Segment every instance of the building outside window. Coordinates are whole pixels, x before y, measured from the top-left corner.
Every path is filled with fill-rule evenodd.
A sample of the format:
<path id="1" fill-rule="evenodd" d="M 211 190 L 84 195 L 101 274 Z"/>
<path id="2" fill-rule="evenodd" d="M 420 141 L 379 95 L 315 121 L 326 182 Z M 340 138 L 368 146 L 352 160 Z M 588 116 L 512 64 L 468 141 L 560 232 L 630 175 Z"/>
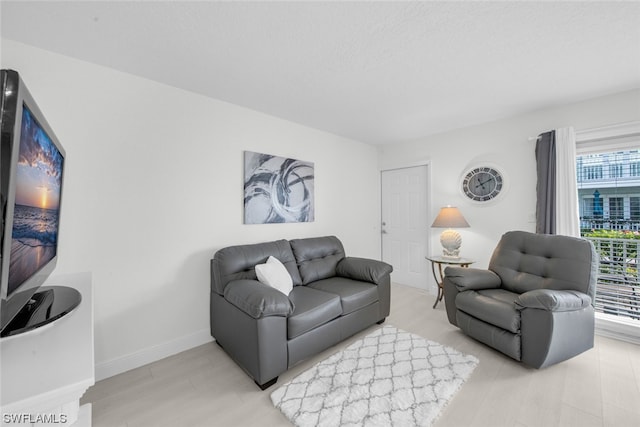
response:
<path id="1" fill-rule="evenodd" d="M 608 152 L 577 156 L 577 172 L 580 215 L 582 229 L 603 229 L 640 230 L 640 150 Z"/>
<path id="2" fill-rule="evenodd" d="M 592 241 L 600 258 L 600 262 L 596 298 L 594 304 L 597 312 L 629 320 L 640 325 L 640 276 L 638 270 L 640 262 L 640 149 L 594 152 L 576 156 L 581 235 Z"/>

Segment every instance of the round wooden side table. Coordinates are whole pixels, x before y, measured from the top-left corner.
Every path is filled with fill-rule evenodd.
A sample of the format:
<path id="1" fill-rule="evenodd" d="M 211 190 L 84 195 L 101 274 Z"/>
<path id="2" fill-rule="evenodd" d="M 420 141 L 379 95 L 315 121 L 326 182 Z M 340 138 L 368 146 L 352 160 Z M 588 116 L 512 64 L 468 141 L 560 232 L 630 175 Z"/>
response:
<path id="1" fill-rule="evenodd" d="M 432 272 L 438 288 L 438 294 L 433 307 L 435 309 L 437 305 L 444 297 L 443 283 L 444 275 L 444 267 L 442 266 L 451 265 L 458 266 L 467 268 L 476 261 L 466 258 L 452 258 L 441 256 L 426 256 L 425 258 L 431 262 Z M 436 273 L 436 264 L 438 268 Z"/>

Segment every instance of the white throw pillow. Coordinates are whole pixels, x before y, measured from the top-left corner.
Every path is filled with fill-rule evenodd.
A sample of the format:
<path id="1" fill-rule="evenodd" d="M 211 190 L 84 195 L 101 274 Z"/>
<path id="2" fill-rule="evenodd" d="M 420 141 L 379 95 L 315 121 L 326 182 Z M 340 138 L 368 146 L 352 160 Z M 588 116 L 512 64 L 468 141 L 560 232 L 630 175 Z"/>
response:
<path id="1" fill-rule="evenodd" d="M 292 278 L 286 268 L 277 258 L 270 256 L 265 264 L 260 264 L 255 266 L 255 269 L 257 277 L 260 282 L 276 289 L 288 296 L 293 288 Z"/>

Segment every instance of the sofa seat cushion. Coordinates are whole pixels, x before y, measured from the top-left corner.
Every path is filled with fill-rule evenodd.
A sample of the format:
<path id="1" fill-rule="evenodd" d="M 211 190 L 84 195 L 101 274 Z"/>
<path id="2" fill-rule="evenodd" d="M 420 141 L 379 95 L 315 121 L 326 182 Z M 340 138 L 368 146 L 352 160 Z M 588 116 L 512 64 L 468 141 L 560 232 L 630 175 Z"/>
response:
<path id="1" fill-rule="evenodd" d="M 311 288 L 307 286 L 296 286 L 288 296 L 294 306 L 293 312 L 289 317 L 287 323 L 287 335 L 288 339 L 294 338 L 328 322 L 340 316 L 342 313 L 340 298 L 338 295 Z"/>
<path id="2" fill-rule="evenodd" d="M 328 279 L 322 280 L 312 283 L 309 287 L 338 295 L 340 298 L 343 315 L 348 314 L 374 303 L 379 300 L 377 285 L 360 281 L 339 277 L 335 277 Z"/>
<path id="3" fill-rule="evenodd" d="M 520 311 L 516 309 L 515 301 L 519 294 L 503 289 L 487 289 L 478 291 L 472 290 L 465 291 L 458 294 L 455 301 L 457 309 L 466 313 L 489 324 L 496 326 L 514 333 L 519 333 L 520 329 Z"/>

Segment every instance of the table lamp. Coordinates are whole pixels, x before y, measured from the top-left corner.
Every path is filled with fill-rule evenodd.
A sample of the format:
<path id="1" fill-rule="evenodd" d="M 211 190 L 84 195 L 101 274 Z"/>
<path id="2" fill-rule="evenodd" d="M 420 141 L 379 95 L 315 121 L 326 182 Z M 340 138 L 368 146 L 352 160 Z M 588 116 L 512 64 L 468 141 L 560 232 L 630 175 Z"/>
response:
<path id="1" fill-rule="evenodd" d="M 453 207 L 449 205 L 441 208 L 439 213 L 433 222 L 432 227 L 437 228 L 447 228 L 441 233 L 440 240 L 443 247 L 443 258 L 460 259 L 459 255 L 462 239 L 459 233 L 452 228 L 458 228 L 469 227 L 469 224 L 460 212 L 457 207 Z"/>

